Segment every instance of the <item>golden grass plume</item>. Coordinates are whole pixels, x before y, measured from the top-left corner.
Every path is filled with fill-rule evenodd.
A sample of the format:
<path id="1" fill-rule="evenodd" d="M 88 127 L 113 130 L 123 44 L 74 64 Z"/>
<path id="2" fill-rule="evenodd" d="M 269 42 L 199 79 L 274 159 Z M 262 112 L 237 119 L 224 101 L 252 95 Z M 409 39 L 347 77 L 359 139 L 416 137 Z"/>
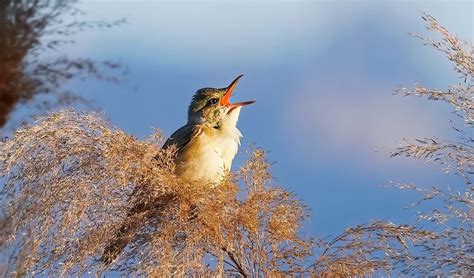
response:
<path id="1" fill-rule="evenodd" d="M 311 244 L 299 236 L 299 227 L 307 212 L 304 206 L 289 192 L 269 185 L 271 178 L 263 151 L 255 150 L 241 169 L 215 188 L 200 184 L 182 184 L 174 177 L 173 149 L 161 150 L 162 136 L 157 132 L 145 140 L 139 140 L 113 127 L 98 114 L 61 111 L 39 119 L 35 124 L 17 130 L 13 138 L 0 143 L 0 173 L 6 181 L 1 193 L 4 219 L 1 228 L 2 250 L 13 250 L 11 268 L 20 273 L 83 273 L 87 271 L 99 273 L 107 269 L 97 259 L 120 225 L 127 222 L 136 228 L 130 236 L 130 242 L 114 266 L 117 270 L 160 275 L 190 275 L 218 273 L 261 273 L 272 274 L 302 271 L 302 261 L 310 254 Z M 161 204 L 159 209 L 152 209 L 130 217 L 131 206 L 137 198 L 146 203 Z M 239 189 L 239 181 L 245 185 L 243 192 Z"/>

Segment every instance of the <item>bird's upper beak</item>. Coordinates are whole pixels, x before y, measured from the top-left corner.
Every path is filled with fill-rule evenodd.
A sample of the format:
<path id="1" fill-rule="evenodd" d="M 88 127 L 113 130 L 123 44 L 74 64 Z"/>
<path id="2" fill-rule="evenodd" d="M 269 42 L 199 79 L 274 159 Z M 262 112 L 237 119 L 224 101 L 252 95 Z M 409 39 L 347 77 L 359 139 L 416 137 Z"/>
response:
<path id="1" fill-rule="evenodd" d="M 253 103 L 256 101 L 249 101 L 233 103 L 230 103 L 230 98 L 235 87 L 239 80 L 243 75 L 239 75 L 226 89 L 226 91 L 224 95 L 221 99 L 220 101 L 220 105 L 229 107 L 230 108 L 229 112 L 230 111 L 238 107 L 248 105 Z"/>

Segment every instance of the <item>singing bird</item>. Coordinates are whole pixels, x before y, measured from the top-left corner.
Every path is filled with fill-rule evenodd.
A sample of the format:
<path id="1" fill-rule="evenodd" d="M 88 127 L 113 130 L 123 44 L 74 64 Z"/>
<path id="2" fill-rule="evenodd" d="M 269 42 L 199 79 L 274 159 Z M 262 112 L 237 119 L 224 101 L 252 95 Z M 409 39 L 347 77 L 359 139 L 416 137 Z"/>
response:
<path id="1" fill-rule="evenodd" d="M 242 106 L 248 105 L 255 102 L 251 101 L 234 103 L 230 103 L 230 98 L 235 87 L 242 75 L 239 75 L 228 87 L 219 89 L 213 88 L 203 88 L 197 91 L 193 97 L 188 109 L 188 123 L 172 134 L 170 138 L 166 141 L 163 147 L 165 149 L 172 145 L 176 145 L 177 150 L 176 161 L 177 168 L 176 173 L 179 178 L 185 181 L 192 182 L 196 182 L 218 183 L 227 171 L 231 169 L 232 162 L 237 152 L 240 141 L 241 133 L 236 126 Z"/>
<path id="2" fill-rule="evenodd" d="M 176 169 L 176 174 L 182 182 L 202 182 L 217 186 L 231 168 L 232 162 L 238 150 L 242 134 L 236 126 L 242 106 L 254 103 L 254 101 L 231 103 L 230 98 L 241 76 L 240 74 L 227 88 L 201 88 L 194 95 L 188 109 L 188 119 L 186 124 L 173 133 L 161 148 L 166 149 L 175 144 L 176 149 L 175 159 Z M 111 263 L 120 254 L 127 244 L 134 228 L 129 225 L 125 225 L 120 228 L 113 241 L 106 247 L 101 260 L 106 264 Z M 152 204 L 138 204 L 130 211 L 129 216 L 146 211 Z"/>

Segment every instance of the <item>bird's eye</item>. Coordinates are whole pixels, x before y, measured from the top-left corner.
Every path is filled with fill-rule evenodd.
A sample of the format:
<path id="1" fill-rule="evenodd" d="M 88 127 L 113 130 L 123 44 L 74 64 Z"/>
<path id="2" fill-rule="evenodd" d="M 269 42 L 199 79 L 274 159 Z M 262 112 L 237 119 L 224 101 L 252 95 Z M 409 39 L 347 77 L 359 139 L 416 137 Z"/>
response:
<path id="1" fill-rule="evenodd" d="M 218 103 L 218 99 L 217 98 L 213 98 L 209 100 L 209 104 L 214 104 Z"/>

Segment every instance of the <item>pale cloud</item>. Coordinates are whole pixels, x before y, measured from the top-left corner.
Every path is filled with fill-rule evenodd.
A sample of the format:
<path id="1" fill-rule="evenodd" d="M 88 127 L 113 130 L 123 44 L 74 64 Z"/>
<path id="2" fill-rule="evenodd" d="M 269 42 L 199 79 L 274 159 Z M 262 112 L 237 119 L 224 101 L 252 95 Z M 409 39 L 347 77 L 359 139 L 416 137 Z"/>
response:
<path id="1" fill-rule="evenodd" d="M 308 158 L 330 156 L 334 157 L 357 156 L 362 163 L 374 165 L 381 164 L 387 161 L 388 153 L 401 142 L 403 138 L 411 139 L 433 136 L 442 136 L 449 132 L 449 122 L 446 117 L 450 113 L 439 113 L 444 109 L 439 106 L 427 103 L 423 100 L 392 95 L 384 88 L 371 86 L 368 81 L 363 88 L 351 88 L 350 84 L 343 90 L 319 84 L 308 84 L 302 88 L 296 89 L 283 116 L 283 124 L 289 127 L 288 131 L 293 138 L 300 138 L 299 144 L 295 146 L 301 155 Z M 411 163 L 405 166 L 412 167 Z"/>
<path id="2" fill-rule="evenodd" d="M 210 2 L 195 3 L 191 2 L 164 3 L 150 2 L 123 2 L 119 3 L 90 1 L 81 4 L 81 8 L 87 11 L 87 19 L 95 20 L 100 19 L 112 20 L 123 17 L 127 18 L 128 23 L 121 27 L 103 32 L 91 32 L 80 34 L 77 45 L 70 51 L 120 54 L 126 53 L 127 57 L 146 58 L 147 62 L 154 62 L 158 64 L 174 66 L 199 64 L 205 66 L 220 65 L 245 66 L 249 64 L 267 67 L 287 63 L 290 57 L 300 53 L 313 52 L 326 47 L 331 41 L 338 26 L 345 25 L 346 21 L 334 21 L 334 18 L 343 18 L 349 21 L 363 13 L 363 7 L 355 5 L 350 9 L 339 9 L 339 5 L 331 5 L 327 3 L 298 2 L 292 3 L 273 3 L 270 8 L 269 3 L 259 2 L 230 3 Z M 106 42 L 102 46 L 99 42 Z"/>
<path id="3" fill-rule="evenodd" d="M 447 26 L 471 26 L 466 21 L 470 16 L 454 17 L 450 5 L 435 4 L 431 5 L 424 2 L 403 3 L 381 2 L 376 5 L 370 1 L 317 2 L 307 1 L 288 2 L 282 1 L 271 4 L 265 1 L 253 1 L 236 3 L 215 1 L 205 2 L 181 1 L 173 2 L 151 1 L 86 1 L 79 4 L 81 9 L 87 11 L 86 20 L 127 18 L 128 24 L 105 31 L 79 33 L 78 44 L 71 46 L 69 53 L 88 53 L 102 55 L 111 55 L 116 58 L 143 60 L 162 66 L 188 68 L 196 65 L 214 70 L 218 67 L 230 67 L 245 70 L 250 66 L 268 68 L 294 63 L 295 59 L 303 59 L 312 53 L 320 53 L 330 46 L 335 38 L 368 17 L 383 17 L 388 24 L 405 25 L 406 32 L 417 29 L 412 26 L 422 26 L 419 21 L 419 10 L 430 12 L 435 16 L 439 16 Z M 466 5 L 453 5 L 452 8 L 465 14 Z M 468 29 L 472 32 L 472 28 L 464 27 L 463 31 Z"/>

